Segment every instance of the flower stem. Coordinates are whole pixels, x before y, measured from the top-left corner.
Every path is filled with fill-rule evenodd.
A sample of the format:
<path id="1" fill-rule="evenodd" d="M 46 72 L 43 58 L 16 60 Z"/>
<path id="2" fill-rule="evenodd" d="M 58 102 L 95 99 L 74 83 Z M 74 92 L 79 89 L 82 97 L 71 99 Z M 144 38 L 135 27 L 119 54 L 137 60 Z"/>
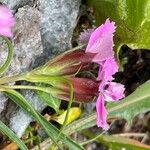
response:
<path id="1" fill-rule="evenodd" d="M 6 37 L 2 36 L 3 40 L 5 40 L 6 43 L 8 48 L 8 54 L 7 58 L 5 62 L 0 68 L 0 76 L 4 73 L 6 72 L 10 65 L 11 61 L 13 57 L 13 52 L 14 52 L 12 44 L 10 40 Z"/>
<path id="2" fill-rule="evenodd" d="M 59 91 L 56 89 L 54 89 L 50 87 L 41 87 L 37 86 L 23 85 L 2 85 L 1 87 L 0 85 L 0 90 L 1 90 L 5 91 L 3 90 L 7 91 L 9 88 L 9 90 L 12 89 L 21 89 L 32 90 L 36 90 L 45 92 L 53 95 L 54 94 L 55 94 Z"/>
<path id="3" fill-rule="evenodd" d="M 7 83 L 19 81 L 24 80 L 24 75 L 16 75 L 12 76 L 4 77 L 0 78 L 0 85 L 3 84 L 7 84 Z"/>
<path id="4" fill-rule="evenodd" d="M 81 143 L 79 144 L 82 145 L 82 146 L 90 143 L 94 141 L 96 141 L 107 131 L 104 131 L 98 135 L 96 136 L 90 131 L 86 130 L 81 132 L 88 137 L 92 138 L 91 139 Z"/>

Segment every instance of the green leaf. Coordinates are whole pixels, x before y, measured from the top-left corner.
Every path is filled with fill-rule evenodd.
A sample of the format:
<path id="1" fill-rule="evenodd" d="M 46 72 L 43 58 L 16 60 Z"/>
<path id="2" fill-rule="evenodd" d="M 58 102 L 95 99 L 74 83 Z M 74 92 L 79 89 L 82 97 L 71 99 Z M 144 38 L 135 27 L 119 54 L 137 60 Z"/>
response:
<path id="1" fill-rule="evenodd" d="M 135 115 L 146 112 L 150 110 L 150 81 L 148 81 L 146 82 L 135 90 L 132 94 L 122 100 L 118 102 L 116 102 L 108 103 L 107 107 L 108 113 L 108 118 L 117 117 L 119 117 L 127 119 L 129 122 L 130 123 Z M 67 126 L 65 131 L 70 134 L 75 132 L 76 131 L 80 131 L 82 130 L 93 126 L 96 125 L 96 113 L 92 113 L 92 114 L 78 120 Z"/>
<path id="2" fill-rule="evenodd" d="M 1 36 L 3 40 L 5 40 L 6 43 L 8 48 L 8 54 L 7 58 L 5 62 L 0 68 L 0 76 L 4 73 L 6 72 L 4 71 L 8 71 L 7 70 L 10 65 L 13 55 L 13 47 L 11 42 L 7 37 Z"/>
<path id="3" fill-rule="evenodd" d="M 126 44 L 131 48 L 136 49 L 150 49 L 150 22 L 150 1 L 148 0 L 89 0 L 89 5 L 93 6 L 94 7 L 96 20 L 97 25 L 99 25 L 103 23 L 106 18 L 109 18 L 115 22 L 116 22 L 117 30 L 115 35 L 115 39 L 116 49 L 119 49 L 121 45 Z"/>
<path id="4" fill-rule="evenodd" d="M 52 107 L 57 113 L 59 111 L 59 107 L 61 102 L 59 99 L 55 98 L 50 94 L 40 91 L 37 92 L 38 95 L 41 99 L 43 101 L 49 106 Z"/>
<path id="5" fill-rule="evenodd" d="M 128 149 L 129 150 L 149 150 L 150 148 L 150 146 L 147 145 L 139 142 L 135 140 L 121 137 L 110 136 L 106 135 L 101 135 L 103 136 L 99 138 L 99 141 L 104 144 L 108 146 L 114 148 L 112 147 L 117 148 L 119 148 L 117 149 L 123 148 L 123 147 Z"/>
<path id="6" fill-rule="evenodd" d="M 135 140 L 122 137 L 118 136 L 119 137 L 107 135 L 102 135 L 96 139 L 96 141 L 102 143 L 107 146 L 115 150 L 119 149 L 117 150 L 119 150 L 123 148 L 126 148 L 128 150 L 149 150 L 150 148 L 150 146 L 146 145 L 147 144 L 139 143 L 141 142 Z M 83 132 L 84 135 L 90 138 L 94 138 L 96 136 L 93 133 L 88 130 L 87 130 Z"/>
<path id="7" fill-rule="evenodd" d="M 14 132 L 7 127 L 4 123 L 0 121 L 0 131 L 7 135 L 9 138 L 15 142 L 16 142 L 17 145 L 23 150 L 28 150 L 28 149 L 24 143 L 20 140 Z"/>
<path id="8" fill-rule="evenodd" d="M 7 90 L 7 92 L 5 92 L 10 99 L 11 99 L 18 105 L 23 109 L 31 116 L 42 125 L 48 135 L 59 148 L 60 149 L 61 149 L 58 144 L 58 137 L 59 135 L 59 140 L 68 146 L 70 149 L 75 150 L 83 150 L 83 147 L 82 147 L 76 143 L 71 139 L 64 134 L 63 133 L 59 134 L 59 130 L 50 123 L 39 113 L 35 110 L 21 94 L 14 90 Z"/>

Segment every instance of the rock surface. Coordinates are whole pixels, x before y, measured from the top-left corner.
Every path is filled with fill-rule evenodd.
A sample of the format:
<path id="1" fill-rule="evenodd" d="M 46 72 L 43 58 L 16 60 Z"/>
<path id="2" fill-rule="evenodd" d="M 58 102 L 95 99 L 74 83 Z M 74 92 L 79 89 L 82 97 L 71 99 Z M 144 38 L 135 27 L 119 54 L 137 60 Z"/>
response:
<path id="1" fill-rule="evenodd" d="M 14 43 L 15 47 L 15 53 L 14 57 L 9 73 L 11 74 L 23 72 L 31 69 L 31 67 L 36 66 L 45 62 L 49 58 L 53 57 L 59 53 L 66 50 L 71 47 L 71 42 L 72 34 L 77 22 L 77 17 L 79 9 L 80 4 L 80 0 L 40 0 L 33 4 L 33 0 L 4 0 L 9 6 L 15 10 L 17 7 L 18 11 L 16 14 L 17 19 L 17 23 L 14 31 L 15 31 Z M 32 119 L 20 109 L 15 109 L 11 112 L 5 108 L 9 108 L 10 102 L 6 103 L 7 98 L 3 96 L 5 95 L 0 95 L 0 108 L 3 112 L 5 118 L 10 121 L 9 124 L 12 129 L 17 133 L 19 137 L 21 137 L 25 129 L 31 121 Z M 45 105 L 41 103 L 39 99 L 34 92 L 30 91 L 24 91 L 23 93 L 30 102 L 35 106 L 38 111 L 42 111 Z M 3 53 L 0 57 L 0 65 L 7 54 L 3 49 Z M 23 4 L 27 4 L 37 6 L 36 8 L 26 6 L 22 8 L 18 9 L 19 7 L 23 6 Z M 21 5 L 22 1 L 25 2 Z M 40 43 L 42 38 L 42 44 Z M 3 99 L 3 103 L 1 103 Z"/>
<path id="2" fill-rule="evenodd" d="M 71 41 L 73 30 L 76 24 L 77 17 L 80 3 L 80 0 L 43 0 L 39 0 L 40 2 L 39 9 L 42 13 L 42 19 L 41 32 L 44 49 L 48 50 L 48 53 L 49 51 L 51 55 L 55 55 L 60 52 L 65 50 L 71 47 Z"/>
<path id="3" fill-rule="evenodd" d="M 32 65 L 34 61 L 43 51 L 43 50 L 40 33 L 41 16 L 40 12 L 37 9 L 27 6 L 24 7 L 19 9 L 19 10 L 16 14 L 16 24 L 14 29 L 14 33 L 15 35 L 13 40 L 14 46 L 14 56 L 10 67 L 8 73 L 7 71 L 7 75 L 11 75 L 16 74 L 30 70 Z M 21 136 L 20 129 L 21 131 L 23 127 L 21 125 L 22 121 L 24 122 L 24 126 L 27 124 L 25 123 L 32 119 L 26 119 L 29 118 L 24 115 L 25 116 L 19 116 L 19 112 L 22 112 L 17 110 L 16 109 L 10 113 L 9 110 L 13 110 L 9 104 L 9 108 L 8 106 L 7 99 L 1 92 L 0 99 L 0 105 L 1 107 L 0 112 L 4 111 L 3 112 L 3 117 L 4 119 L 10 121 L 10 124 L 13 129 Z M 0 64 L 2 64 L 5 59 L 7 55 L 7 51 L 6 51 L 4 46 L 2 45 L 1 44 L 2 47 L 0 52 L 1 54 Z M 17 130 L 13 124 L 15 123 L 16 125 L 16 121 L 18 126 L 20 126 Z M 16 120 L 15 118 L 14 116 L 16 116 Z"/>
<path id="4" fill-rule="evenodd" d="M 33 6 L 34 2 L 34 0 L 0 0 L 0 1 L 9 6 L 9 8 L 13 9 L 14 12 L 18 10 L 17 9 L 26 5 L 28 5 Z"/>

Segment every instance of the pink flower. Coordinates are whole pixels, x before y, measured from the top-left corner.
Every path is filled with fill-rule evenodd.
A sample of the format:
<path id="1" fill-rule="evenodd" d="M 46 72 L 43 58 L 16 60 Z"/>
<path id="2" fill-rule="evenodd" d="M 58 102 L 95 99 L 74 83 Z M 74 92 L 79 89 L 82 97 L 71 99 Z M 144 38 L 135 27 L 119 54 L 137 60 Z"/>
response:
<path id="1" fill-rule="evenodd" d="M 99 96 L 96 103 L 97 119 L 97 125 L 98 127 L 102 127 L 104 130 L 108 130 L 109 128 L 109 126 L 107 122 L 107 114 L 108 114 L 104 104 L 106 100 L 107 101 L 117 101 L 121 99 L 125 96 L 124 93 L 124 89 L 125 91 L 124 85 L 123 85 L 119 83 L 112 82 L 108 82 L 108 83 L 103 84 L 103 87 L 100 83 L 99 90 Z"/>
<path id="2" fill-rule="evenodd" d="M 114 58 L 109 58 L 102 62 L 101 62 L 98 75 L 98 80 L 102 81 L 101 82 L 99 85 L 99 94 L 101 95 L 101 99 L 100 96 L 99 96 L 96 103 L 97 117 L 97 125 L 98 127 L 102 127 L 104 130 L 108 130 L 109 128 L 109 124 L 108 126 L 106 119 L 107 121 L 107 111 L 104 105 L 105 101 L 109 101 L 107 102 L 113 101 L 117 101 L 121 99 L 125 96 L 124 93 L 124 89 L 125 91 L 124 85 L 123 85 L 119 83 L 112 82 L 113 78 L 114 80 L 113 75 L 118 71 L 118 67 L 117 63 Z"/>
<path id="3" fill-rule="evenodd" d="M 113 76 L 117 71 L 118 73 L 118 68 L 119 68 L 114 56 L 113 47 L 114 43 L 113 42 L 113 35 L 115 31 L 115 23 L 110 21 L 111 20 L 107 19 L 104 24 L 103 24 L 92 32 L 91 30 L 88 31 L 81 34 L 80 39 L 81 42 L 86 42 L 89 40 L 86 50 L 86 53 L 92 53 L 93 57 L 92 62 L 99 64 L 99 69 L 97 81 L 98 80 L 100 81 L 99 88 L 99 95 L 96 103 L 97 119 L 97 125 L 98 127 L 102 127 L 105 131 L 109 129 L 109 125 L 107 123 L 107 111 L 105 107 L 105 101 L 117 101 L 122 98 L 124 97 L 124 91 L 125 89 L 123 85 L 118 83 L 112 82 L 113 78 L 114 80 Z"/>
<path id="4" fill-rule="evenodd" d="M 11 29 L 15 22 L 15 20 L 10 9 L 9 9 L 5 6 L 0 6 L 0 35 L 7 36 L 8 37 L 12 37 L 13 35 L 12 31 L 11 30 Z"/>
<path id="5" fill-rule="evenodd" d="M 113 58 L 114 57 L 113 46 L 114 45 L 113 42 L 113 34 L 115 31 L 115 24 L 114 22 L 110 22 L 110 21 L 111 20 L 107 19 L 104 24 L 103 24 L 99 27 L 91 34 L 86 50 L 87 53 L 94 53 L 96 54 L 94 58 L 93 57 L 93 62 L 100 63 L 105 60 L 109 58 Z"/>
<path id="6" fill-rule="evenodd" d="M 117 101 L 122 98 L 124 97 L 124 91 L 125 89 L 123 85 L 118 83 L 112 82 L 110 82 L 114 79 L 113 76 L 117 71 L 118 73 L 118 67 L 119 69 L 117 62 L 115 61 L 113 49 L 113 35 L 115 31 L 115 23 L 109 21 L 111 20 L 107 19 L 104 24 L 99 27 L 90 35 L 90 33 L 86 35 L 87 39 L 86 40 L 90 37 L 86 50 L 86 53 L 91 53 L 95 54 L 92 60 L 94 62 L 98 64 L 99 64 L 99 70 L 98 77 L 97 79 L 101 81 L 99 85 L 99 95 L 96 103 L 97 119 L 97 125 L 98 127 L 102 127 L 104 130 L 108 130 L 109 129 L 109 125 L 107 123 L 107 111 L 105 107 L 105 101 Z"/>

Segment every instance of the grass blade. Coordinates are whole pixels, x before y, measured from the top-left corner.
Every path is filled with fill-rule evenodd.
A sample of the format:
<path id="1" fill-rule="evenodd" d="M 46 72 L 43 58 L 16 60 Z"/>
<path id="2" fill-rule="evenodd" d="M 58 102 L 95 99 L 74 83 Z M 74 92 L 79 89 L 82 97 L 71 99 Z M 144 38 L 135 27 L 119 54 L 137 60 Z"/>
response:
<path id="1" fill-rule="evenodd" d="M 10 98 L 18 105 L 27 112 L 37 121 L 42 125 L 46 132 L 54 143 L 58 146 L 57 141 L 58 136 L 59 136 L 59 140 L 67 146 L 72 150 L 83 150 L 83 147 L 82 147 L 76 143 L 71 139 L 64 134 L 62 132 L 61 135 L 59 135 L 60 131 L 50 123 L 39 113 L 35 110 L 21 94 L 14 90 L 8 90 L 6 93 L 8 96 Z"/>
<path id="2" fill-rule="evenodd" d="M 9 138 L 15 142 L 16 142 L 16 143 L 21 149 L 22 150 L 28 150 L 28 149 L 24 143 L 19 139 L 15 133 L 11 130 L 1 121 L 0 122 L 0 131 L 7 135 Z"/>

